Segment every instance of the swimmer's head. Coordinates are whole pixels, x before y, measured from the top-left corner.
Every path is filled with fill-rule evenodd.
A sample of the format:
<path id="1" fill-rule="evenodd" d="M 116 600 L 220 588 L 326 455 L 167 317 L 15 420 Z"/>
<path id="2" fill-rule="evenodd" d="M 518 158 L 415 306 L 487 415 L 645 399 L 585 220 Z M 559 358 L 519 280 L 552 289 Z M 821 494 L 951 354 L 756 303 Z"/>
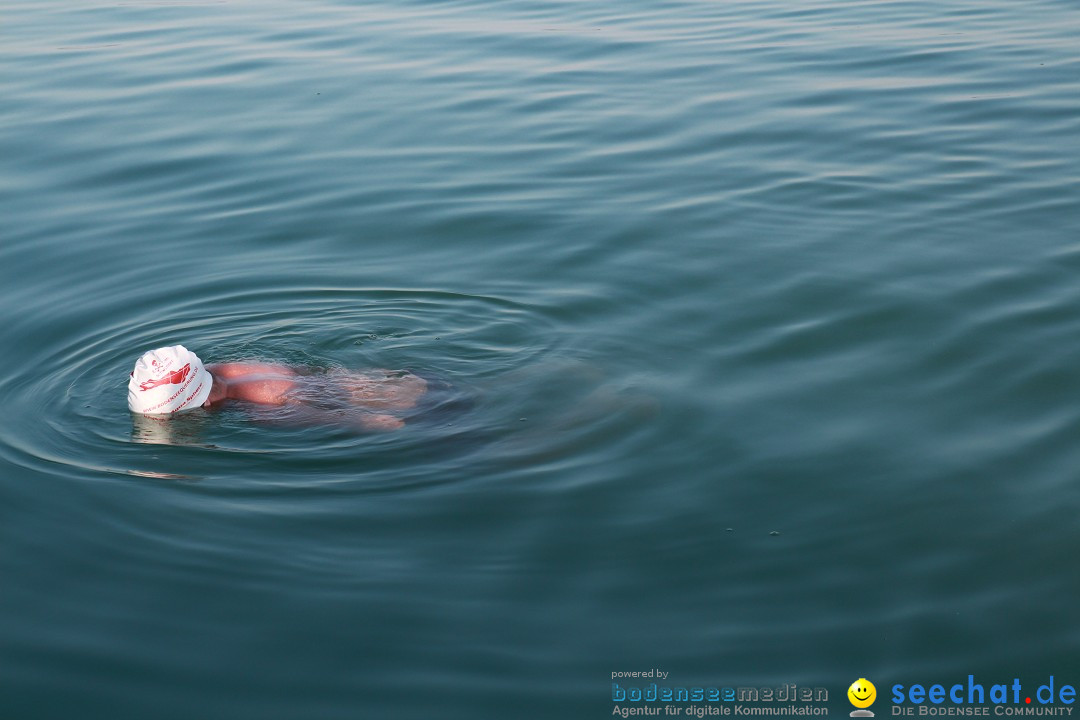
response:
<path id="1" fill-rule="evenodd" d="M 166 415 L 200 407 L 207 399 L 210 394 L 213 379 L 199 358 L 180 344 L 147 352 L 136 363 L 128 384 L 128 407 L 133 412 L 143 414 Z"/>

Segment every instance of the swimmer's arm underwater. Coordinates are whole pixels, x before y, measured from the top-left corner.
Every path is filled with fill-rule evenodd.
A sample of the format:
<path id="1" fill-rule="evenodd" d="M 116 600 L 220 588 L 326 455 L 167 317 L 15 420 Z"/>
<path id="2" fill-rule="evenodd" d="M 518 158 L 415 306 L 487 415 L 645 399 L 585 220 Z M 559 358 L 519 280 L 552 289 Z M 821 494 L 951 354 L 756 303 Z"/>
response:
<path id="1" fill-rule="evenodd" d="M 341 422 L 342 418 L 339 414 L 304 405 L 289 396 L 289 392 L 295 387 L 294 377 L 299 373 L 287 366 L 250 363 L 231 363 L 206 366 L 213 379 L 210 393 L 203 407 L 210 407 L 227 399 L 239 400 L 264 405 L 295 405 L 296 415 L 312 423 Z M 386 431 L 399 429 L 405 425 L 404 421 L 392 415 L 381 413 L 366 413 L 354 421 L 367 430 Z"/>
<path id="2" fill-rule="evenodd" d="M 388 414 L 369 414 L 361 417 L 360 424 L 364 429 L 376 431 L 388 431 L 400 429 L 405 426 L 404 420 Z"/>

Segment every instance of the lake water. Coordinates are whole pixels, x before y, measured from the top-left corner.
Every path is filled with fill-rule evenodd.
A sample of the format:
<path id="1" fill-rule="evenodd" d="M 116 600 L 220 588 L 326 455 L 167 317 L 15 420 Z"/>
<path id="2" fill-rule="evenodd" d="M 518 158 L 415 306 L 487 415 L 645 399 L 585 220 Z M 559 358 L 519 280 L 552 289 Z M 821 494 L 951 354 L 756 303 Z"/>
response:
<path id="1" fill-rule="evenodd" d="M 0 714 L 5 718 L 417 718 L 607 718 L 613 711 L 611 673 L 662 668 L 672 685 L 825 686 L 832 717 L 847 717 L 846 687 L 859 676 L 877 682 L 881 718 L 890 685 L 962 681 L 1080 684 L 1079 572 L 1073 567 L 1080 526 L 1080 6 L 1059 0 L 925 2 L 812 0 L 262 1 L 0 1 L 0 334 Z M 381 435 L 255 422 L 239 408 L 192 413 L 165 425 L 134 422 L 125 405 L 127 374 L 143 350 L 181 342 L 211 363 L 253 357 L 330 368 L 409 368 L 452 383 L 459 407 Z"/>

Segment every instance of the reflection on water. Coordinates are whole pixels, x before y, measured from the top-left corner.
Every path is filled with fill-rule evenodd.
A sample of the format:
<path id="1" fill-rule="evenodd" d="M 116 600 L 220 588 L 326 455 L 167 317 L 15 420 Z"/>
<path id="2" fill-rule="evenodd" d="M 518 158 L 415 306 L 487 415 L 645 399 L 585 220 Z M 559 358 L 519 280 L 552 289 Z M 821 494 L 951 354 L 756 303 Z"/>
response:
<path id="1" fill-rule="evenodd" d="M 131 437 L 133 442 L 147 444 L 184 445 L 212 447 L 206 440 L 208 420 L 200 410 L 171 416 L 145 415 L 131 412 L 132 424 L 132 432 Z"/>

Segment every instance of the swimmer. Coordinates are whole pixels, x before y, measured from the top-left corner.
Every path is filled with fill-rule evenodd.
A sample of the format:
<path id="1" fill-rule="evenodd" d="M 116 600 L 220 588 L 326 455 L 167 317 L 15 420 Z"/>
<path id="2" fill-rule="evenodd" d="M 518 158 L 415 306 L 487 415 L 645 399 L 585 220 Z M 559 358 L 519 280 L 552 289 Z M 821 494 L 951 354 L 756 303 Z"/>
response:
<path id="1" fill-rule="evenodd" d="M 146 352 L 137 362 L 128 382 L 128 407 L 134 413 L 150 415 L 169 415 L 199 408 L 212 408 L 230 400 L 255 405 L 288 407 L 298 419 L 317 422 L 355 423 L 368 430 L 393 430 L 401 428 L 406 422 L 398 415 L 415 407 L 427 390 L 427 381 L 407 371 L 374 370 L 366 372 L 335 370 L 317 373 L 309 369 L 257 362 L 244 362 L 204 365 L 196 355 L 181 345 Z"/>

